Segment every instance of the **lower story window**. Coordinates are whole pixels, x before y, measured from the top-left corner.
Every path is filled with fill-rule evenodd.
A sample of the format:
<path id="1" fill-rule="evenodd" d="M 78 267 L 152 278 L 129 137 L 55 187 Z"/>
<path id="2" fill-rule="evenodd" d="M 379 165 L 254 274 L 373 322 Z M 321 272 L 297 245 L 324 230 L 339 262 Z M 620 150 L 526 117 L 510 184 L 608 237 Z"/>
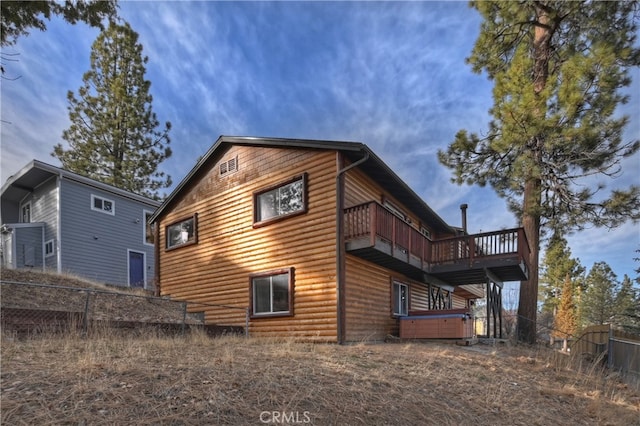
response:
<path id="1" fill-rule="evenodd" d="M 292 315 L 293 311 L 292 306 L 293 284 L 293 268 L 269 272 L 258 274 L 251 275 L 251 290 L 252 314 L 255 316 L 265 316 Z"/>
<path id="2" fill-rule="evenodd" d="M 408 302 L 409 298 L 408 291 L 408 285 L 393 281 L 393 289 L 392 293 L 393 315 L 398 316 L 408 316 Z"/>
<path id="3" fill-rule="evenodd" d="M 55 251 L 54 240 L 49 240 L 45 242 L 45 257 L 47 257 L 51 256 L 55 254 Z"/>

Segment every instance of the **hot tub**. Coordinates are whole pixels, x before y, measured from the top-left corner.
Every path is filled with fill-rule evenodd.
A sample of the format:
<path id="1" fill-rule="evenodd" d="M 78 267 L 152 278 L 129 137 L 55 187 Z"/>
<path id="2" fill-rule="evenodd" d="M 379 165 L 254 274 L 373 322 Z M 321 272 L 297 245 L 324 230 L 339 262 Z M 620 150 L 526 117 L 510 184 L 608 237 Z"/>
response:
<path id="1" fill-rule="evenodd" d="M 408 316 L 400 318 L 400 338 L 408 338 L 455 339 L 465 339 L 474 337 L 473 320 L 472 316 L 467 310 L 449 310 L 429 311 L 413 312 Z"/>

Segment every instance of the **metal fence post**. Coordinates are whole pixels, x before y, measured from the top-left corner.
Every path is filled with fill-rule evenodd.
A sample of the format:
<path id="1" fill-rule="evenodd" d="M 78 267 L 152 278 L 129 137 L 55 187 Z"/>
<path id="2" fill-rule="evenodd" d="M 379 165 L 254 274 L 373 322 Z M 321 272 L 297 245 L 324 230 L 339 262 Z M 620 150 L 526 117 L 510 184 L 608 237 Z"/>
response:
<path id="1" fill-rule="evenodd" d="M 187 301 L 183 302 L 183 311 L 182 330 L 182 336 L 186 335 L 185 334 L 186 323 L 187 309 Z"/>
<path id="2" fill-rule="evenodd" d="M 613 330 L 610 324 L 609 326 L 608 340 L 607 357 L 607 367 L 611 369 L 613 366 L 613 355 L 614 345 L 613 338 L 614 338 L 613 334 Z"/>
<path id="3" fill-rule="evenodd" d="M 88 324 L 88 318 L 89 304 L 91 292 L 90 290 L 87 290 L 87 295 L 85 300 L 85 304 L 83 322 L 83 336 L 87 336 Z"/>
<path id="4" fill-rule="evenodd" d="M 246 308 L 245 315 L 245 337 L 248 337 L 249 335 L 249 319 L 250 313 L 249 308 Z"/>

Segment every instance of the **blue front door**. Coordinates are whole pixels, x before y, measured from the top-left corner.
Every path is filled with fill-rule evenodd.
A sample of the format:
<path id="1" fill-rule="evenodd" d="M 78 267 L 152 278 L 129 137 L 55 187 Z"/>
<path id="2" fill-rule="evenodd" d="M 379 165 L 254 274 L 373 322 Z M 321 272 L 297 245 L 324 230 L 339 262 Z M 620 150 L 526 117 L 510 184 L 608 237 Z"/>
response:
<path id="1" fill-rule="evenodd" d="M 144 287 L 144 253 L 129 251 L 129 285 L 132 287 Z"/>

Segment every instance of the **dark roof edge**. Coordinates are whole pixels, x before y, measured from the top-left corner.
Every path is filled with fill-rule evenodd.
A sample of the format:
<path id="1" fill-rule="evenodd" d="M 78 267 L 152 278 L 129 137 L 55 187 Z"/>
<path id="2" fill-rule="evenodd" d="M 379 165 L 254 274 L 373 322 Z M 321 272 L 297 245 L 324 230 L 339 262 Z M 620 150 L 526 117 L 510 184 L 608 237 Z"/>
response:
<path id="1" fill-rule="evenodd" d="M 3 186 L 0 193 L 3 194 L 14 182 L 18 180 L 30 170 L 35 169 L 42 170 L 61 177 L 71 180 L 114 194 L 150 205 L 157 208 L 161 203 L 159 201 L 137 194 L 125 190 L 81 175 L 43 162 L 39 160 L 33 159 L 17 172 L 13 175 L 9 177 Z"/>
<path id="2" fill-rule="evenodd" d="M 229 136 L 220 136 L 215 142 L 158 208 L 150 218 L 151 222 L 155 221 L 172 202 L 176 196 L 191 180 L 196 173 L 223 144 L 235 144 L 249 146 L 288 147 L 295 147 L 313 149 L 326 149 L 352 153 L 367 152 L 370 157 L 369 161 L 373 161 L 380 167 L 400 186 L 420 203 L 428 213 L 438 220 L 444 229 L 454 232 L 452 227 L 448 224 L 428 206 L 426 202 L 420 197 L 364 143 L 354 142 L 280 138 Z"/>
<path id="3" fill-rule="evenodd" d="M 190 182 L 193 177 L 199 170 L 219 148 L 222 144 L 234 144 L 250 146 L 289 147 L 296 147 L 314 149 L 331 149 L 352 151 L 356 152 L 365 149 L 369 149 L 364 144 L 356 142 L 344 142 L 315 140 L 284 138 L 256 137 L 236 136 L 227 136 L 221 135 L 211 147 L 207 151 L 164 201 L 149 219 L 151 223 L 158 217 L 173 200 L 178 193 Z"/>

